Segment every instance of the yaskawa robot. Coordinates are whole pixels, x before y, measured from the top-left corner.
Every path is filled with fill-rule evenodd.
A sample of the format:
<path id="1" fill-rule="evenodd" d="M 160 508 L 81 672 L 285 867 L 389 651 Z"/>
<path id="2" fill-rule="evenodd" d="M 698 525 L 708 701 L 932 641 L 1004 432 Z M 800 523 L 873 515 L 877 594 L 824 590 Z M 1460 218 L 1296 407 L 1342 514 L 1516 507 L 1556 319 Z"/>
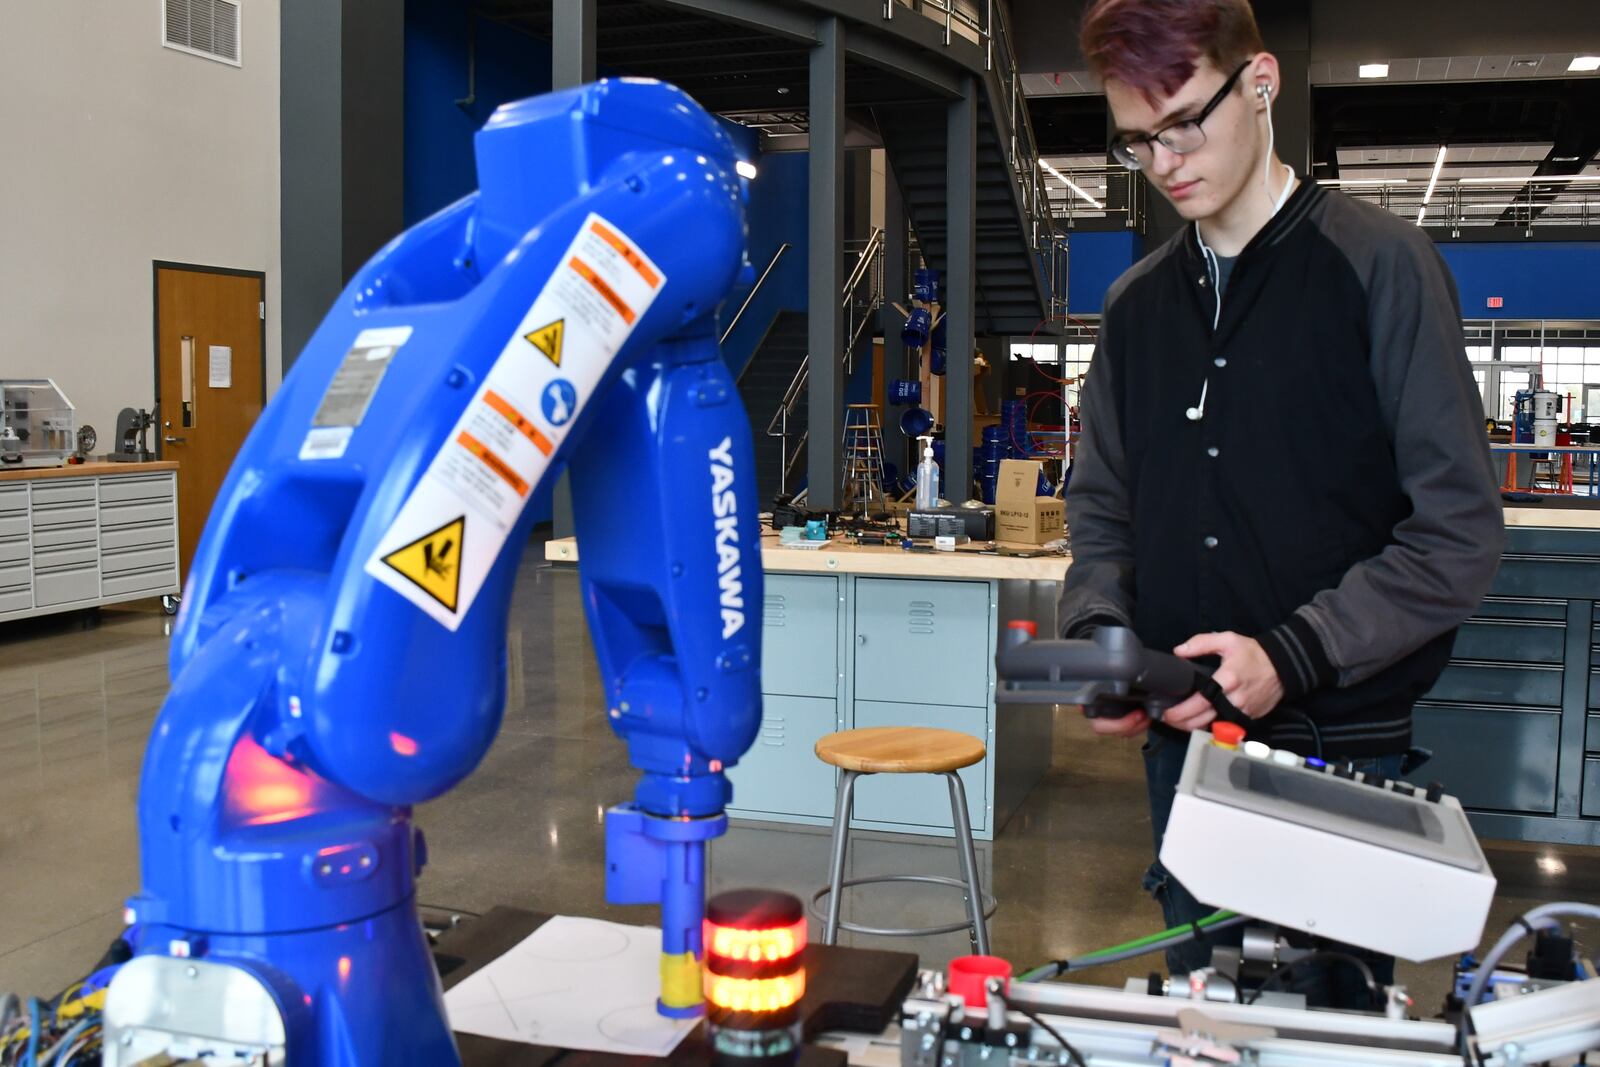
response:
<path id="1" fill-rule="evenodd" d="M 251 433 L 218 497 L 189 574 L 171 652 L 172 687 L 148 748 L 139 801 L 143 890 L 128 903 L 140 954 L 114 977 L 106 1007 L 107 1065 L 197 1052 L 330 1067 L 458 1063 L 413 891 L 428 854 L 410 807 L 445 793 L 472 773 L 495 739 L 506 694 L 505 631 L 514 578 L 534 517 L 527 503 L 567 469 L 582 546 L 581 585 L 612 724 L 641 775 L 633 801 L 607 815 L 608 893 L 614 902 L 662 905 L 661 1011 L 684 1016 L 700 1011 L 705 843 L 725 829 L 730 768 L 752 743 L 761 720 L 758 673 L 762 582 L 749 424 L 716 342 L 715 312 L 746 273 L 743 190 L 731 139 L 684 93 L 660 83 L 623 78 L 503 106 L 476 137 L 480 190 L 394 239 L 351 280 Z"/>

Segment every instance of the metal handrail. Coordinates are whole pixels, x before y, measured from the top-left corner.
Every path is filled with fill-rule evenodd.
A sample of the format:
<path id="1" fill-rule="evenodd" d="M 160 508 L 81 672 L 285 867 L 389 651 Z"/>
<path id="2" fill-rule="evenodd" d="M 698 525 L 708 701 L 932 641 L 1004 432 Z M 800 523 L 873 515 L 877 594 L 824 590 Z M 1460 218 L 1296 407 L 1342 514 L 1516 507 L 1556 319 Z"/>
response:
<path id="1" fill-rule="evenodd" d="M 841 308 L 851 313 L 846 332 L 849 338 L 839 362 L 848 374 L 853 368 L 854 350 L 883 300 L 882 260 L 885 240 L 883 230 L 874 227 L 842 287 Z M 766 435 L 779 438 L 781 443 L 780 492 L 785 491 L 789 475 L 810 436 L 808 430 L 802 432 L 792 454 L 789 448 L 789 421 L 809 383 L 811 353 L 807 351 L 766 429 Z M 870 283 L 864 300 L 857 297 L 864 281 Z"/>
<path id="2" fill-rule="evenodd" d="M 1524 179 L 1509 179 L 1499 182 L 1469 182 L 1444 180 L 1438 183 L 1433 196 L 1425 206 L 1426 183 L 1396 180 L 1379 184 L 1355 184 L 1323 181 L 1350 196 L 1369 201 L 1415 223 L 1426 206 L 1420 225 L 1457 230 L 1486 227 L 1503 223 L 1519 226 L 1530 232 L 1536 226 L 1600 226 L 1600 183 L 1570 180 L 1572 176 L 1537 176 Z"/>
<path id="3" fill-rule="evenodd" d="M 738 309 L 719 338 L 719 346 L 725 343 L 781 258 L 791 247 L 790 242 L 784 242 L 776 250 Z"/>

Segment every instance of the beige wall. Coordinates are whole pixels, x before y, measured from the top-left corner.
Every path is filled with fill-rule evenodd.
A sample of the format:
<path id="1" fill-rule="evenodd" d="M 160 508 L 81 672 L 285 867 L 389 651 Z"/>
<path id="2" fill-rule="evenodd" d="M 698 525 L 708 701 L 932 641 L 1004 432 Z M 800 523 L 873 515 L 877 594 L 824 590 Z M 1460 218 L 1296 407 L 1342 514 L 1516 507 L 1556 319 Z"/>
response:
<path id="1" fill-rule="evenodd" d="M 266 360 L 269 392 L 281 378 L 279 323 L 279 0 L 242 0 L 240 68 L 162 47 L 160 0 L 51 0 L 45 3 L 0 3 L 0 377 L 53 377 L 99 434 L 98 452 L 111 446 L 116 414 L 123 407 L 150 408 L 153 402 L 152 261 L 163 260 L 263 271 L 267 274 Z"/>

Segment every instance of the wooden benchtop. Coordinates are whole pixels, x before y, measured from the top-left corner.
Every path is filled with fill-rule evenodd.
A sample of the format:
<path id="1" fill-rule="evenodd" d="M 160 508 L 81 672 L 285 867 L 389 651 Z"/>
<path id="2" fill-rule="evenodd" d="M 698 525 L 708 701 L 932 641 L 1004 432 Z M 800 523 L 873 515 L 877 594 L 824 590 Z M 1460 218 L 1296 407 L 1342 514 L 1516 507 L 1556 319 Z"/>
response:
<path id="1" fill-rule="evenodd" d="M 872 576 L 1061 581 L 1070 563 L 1070 556 L 1019 557 L 985 554 L 969 549 L 952 552 L 910 551 L 895 547 L 859 545 L 834 539 L 824 549 L 804 550 L 779 547 L 777 533 L 764 529 L 762 539 L 762 564 L 768 573 L 850 573 Z M 544 556 L 549 562 L 578 563 L 579 551 L 574 537 L 547 541 Z"/>
<path id="2" fill-rule="evenodd" d="M 1600 507 L 1576 507 L 1552 502 L 1534 506 L 1519 506 L 1507 505 L 1504 509 L 1504 520 L 1507 527 L 1533 527 L 1563 529 L 1581 529 L 1600 530 Z"/>
<path id="3" fill-rule="evenodd" d="M 177 461 L 152 461 L 148 462 L 87 462 L 82 464 L 40 468 L 0 468 L 0 482 L 9 481 L 80 477 L 104 475 L 150 473 L 157 471 L 174 471 L 178 469 Z"/>

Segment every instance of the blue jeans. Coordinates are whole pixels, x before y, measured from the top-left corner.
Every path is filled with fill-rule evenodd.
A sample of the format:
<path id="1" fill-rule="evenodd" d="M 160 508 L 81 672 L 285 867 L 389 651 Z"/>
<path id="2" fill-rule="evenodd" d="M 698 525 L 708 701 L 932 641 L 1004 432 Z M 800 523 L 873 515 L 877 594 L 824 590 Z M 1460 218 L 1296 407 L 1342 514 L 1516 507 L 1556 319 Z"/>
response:
<path id="1" fill-rule="evenodd" d="M 1189 737 L 1152 728 L 1143 748 L 1155 850 L 1159 854 L 1188 748 Z M 1333 964 L 1327 967 L 1307 966 L 1299 979 L 1285 987 L 1306 994 L 1310 1005 L 1367 1009 L 1370 1003 L 1362 978 L 1349 965 Z M 1155 859 L 1145 875 L 1143 887 L 1161 905 L 1167 928 L 1189 924 L 1218 910 L 1200 902 Z M 1169 972 L 1179 975 L 1209 965 L 1213 945 L 1239 946 L 1243 927 L 1235 927 L 1203 940 L 1194 940 L 1166 951 Z M 1351 946 L 1331 942 L 1326 947 L 1350 953 L 1367 962 L 1380 986 L 1393 983 L 1394 959 Z M 1354 760 L 1355 770 L 1397 778 L 1401 772 L 1402 754 Z"/>

